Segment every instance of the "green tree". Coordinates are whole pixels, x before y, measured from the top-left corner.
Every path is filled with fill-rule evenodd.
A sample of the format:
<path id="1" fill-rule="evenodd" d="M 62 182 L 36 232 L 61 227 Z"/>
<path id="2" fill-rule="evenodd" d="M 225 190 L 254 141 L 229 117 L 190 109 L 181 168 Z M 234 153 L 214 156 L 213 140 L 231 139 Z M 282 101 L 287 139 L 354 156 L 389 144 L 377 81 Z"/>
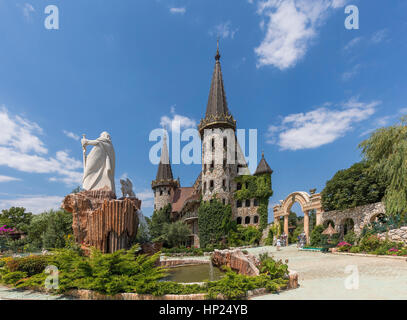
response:
<path id="1" fill-rule="evenodd" d="M 298 221 L 296 213 L 290 210 L 289 217 L 288 215 L 289 222 L 289 226 L 292 226 L 296 227 L 298 223 Z"/>
<path id="2" fill-rule="evenodd" d="M 5 225 L 10 228 L 14 228 L 20 231 L 26 232 L 33 216 L 34 215 L 30 212 L 26 212 L 26 209 L 21 207 L 11 207 L 11 208 L 7 210 L 3 210 L 0 214 L 0 225 Z"/>
<path id="3" fill-rule="evenodd" d="M 380 176 L 372 172 L 370 164 L 366 160 L 353 165 L 348 169 L 338 171 L 331 180 L 327 182 L 325 187 L 322 192 L 322 203 L 325 211 L 342 210 L 372 203 L 380 202 L 384 195 L 386 188 L 385 180 Z"/>
<path id="4" fill-rule="evenodd" d="M 324 230 L 324 229 L 323 225 L 319 225 L 315 227 L 311 233 L 310 238 L 310 242 L 311 246 L 318 246 L 325 245 L 326 243 L 326 236 L 322 235 L 322 233 Z"/>
<path id="5" fill-rule="evenodd" d="M 51 210 L 34 216 L 28 230 L 28 240 L 34 247 L 39 248 L 43 247 L 48 249 L 55 248 L 63 248 L 66 243 L 66 236 L 73 233 L 72 228 L 72 214 L 63 210 L 53 211 L 55 210 Z"/>
<path id="6" fill-rule="evenodd" d="M 51 210 L 49 213 L 49 217 L 46 230 L 43 236 L 43 246 L 48 249 L 53 248 L 61 248 L 65 247 L 66 241 L 66 236 L 73 233 L 72 228 L 72 224 L 73 220 L 72 218 L 72 214 L 64 210 L 55 211 Z"/>
<path id="7" fill-rule="evenodd" d="M 232 213 L 230 205 L 223 205 L 218 199 L 214 199 L 210 202 L 201 202 L 200 206 L 198 210 L 198 223 L 200 243 L 201 247 L 205 248 L 209 244 L 216 244 L 224 237 L 229 233 L 231 225 L 225 222 L 232 220 Z"/>
<path id="8" fill-rule="evenodd" d="M 165 224 L 163 230 L 164 234 L 164 238 L 167 244 L 171 247 L 178 247 L 180 246 L 187 241 L 191 232 L 190 228 L 184 223 L 182 221 L 178 221 L 173 223 L 167 224 Z"/>
<path id="9" fill-rule="evenodd" d="M 404 116 L 398 124 L 377 130 L 366 140 L 362 142 L 359 146 L 365 159 L 369 162 L 373 174 L 384 179 L 387 185 L 385 192 L 384 199 L 387 214 L 393 215 L 398 214 L 404 214 L 407 210 L 407 181 L 406 177 L 407 169 L 407 116 Z"/>
<path id="10" fill-rule="evenodd" d="M 170 216 L 172 209 L 171 204 L 169 204 L 163 208 L 159 210 L 154 211 L 152 216 L 151 219 L 147 220 L 147 221 L 149 225 L 150 234 L 154 242 L 155 241 L 163 241 L 164 226 L 172 221 L 170 221 Z"/>

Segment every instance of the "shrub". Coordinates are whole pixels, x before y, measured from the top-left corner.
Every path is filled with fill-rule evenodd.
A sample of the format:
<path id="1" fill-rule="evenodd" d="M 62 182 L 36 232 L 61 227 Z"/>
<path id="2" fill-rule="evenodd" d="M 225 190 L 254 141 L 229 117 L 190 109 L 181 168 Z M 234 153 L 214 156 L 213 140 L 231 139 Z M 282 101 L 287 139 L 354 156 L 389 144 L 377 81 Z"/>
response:
<path id="1" fill-rule="evenodd" d="M 349 251 L 349 252 L 354 253 L 360 253 L 361 251 L 360 247 L 356 246 L 352 246 Z"/>
<path id="2" fill-rule="evenodd" d="M 360 247 L 363 252 L 372 252 L 379 248 L 380 246 L 380 239 L 375 235 L 368 235 L 364 237 L 363 237 L 360 242 Z"/>
<path id="3" fill-rule="evenodd" d="M 30 276 L 40 273 L 42 273 L 49 264 L 48 259 L 50 258 L 47 256 L 32 255 L 25 257 L 20 258 L 16 258 L 9 260 L 6 264 L 6 266 L 10 272 L 16 272 L 18 271 L 23 272 Z"/>
<path id="4" fill-rule="evenodd" d="M 210 299 L 214 299 L 220 294 L 224 296 L 228 299 L 240 299 L 246 296 L 247 291 L 259 288 L 265 288 L 271 292 L 275 292 L 286 286 L 288 281 L 284 279 L 271 279 L 268 275 L 264 274 L 259 276 L 253 277 L 237 274 L 229 270 L 228 270 L 225 276 L 221 279 L 217 281 L 213 282 L 208 282 L 208 296 Z"/>
<path id="5" fill-rule="evenodd" d="M 254 245 L 259 244 L 260 241 L 262 236 L 262 232 L 260 230 L 253 226 L 243 227 L 245 226 L 238 225 L 236 231 L 232 231 L 229 233 L 228 240 L 229 245 L 235 247 L 249 245 Z"/>
<path id="6" fill-rule="evenodd" d="M 312 230 L 310 238 L 310 242 L 311 246 L 321 246 L 326 244 L 327 242 L 327 237 L 321 234 L 324 230 L 324 226 L 322 225 L 318 225 Z"/>
<path id="7" fill-rule="evenodd" d="M 27 274 L 24 272 L 18 271 L 14 271 L 16 272 L 10 272 L 3 275 L 1 279 L 4 284 L 15 285 L 21 280 L 27 277 Z"/>
<path id="8" fill-rule="evenodd" d="M 349 231 L 344 237 L 344 241 L 352 245 L 354 245 L 356 241 L 356 237 L 357 238 L 355 233 L 353 232 L 355 231 Z"/>
<path id="9" fill-rule="evenodd" d="M 340 242 L 337 246 L 339 251 L 342 252 L 348 252 L 352 246 L 352 245 L 344 241 L 342 242 Z"/>
<path id="10" fill-rule="evenodd" d="M 282 260 L 276 261 L 266 253 L 260 255 L 260 267 L 259 269 L 261 273 L 268 275 L 271 279 L 275 279 L 280 278 L 284 279 L 288 278 L 288 265 L 283 263 Z"/>

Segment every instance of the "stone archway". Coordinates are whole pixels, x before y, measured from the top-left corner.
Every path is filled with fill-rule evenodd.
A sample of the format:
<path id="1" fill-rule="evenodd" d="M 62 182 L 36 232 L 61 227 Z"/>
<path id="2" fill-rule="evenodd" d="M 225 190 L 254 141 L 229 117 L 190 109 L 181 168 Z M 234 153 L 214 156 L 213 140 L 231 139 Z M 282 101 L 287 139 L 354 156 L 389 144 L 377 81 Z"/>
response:
<path id="1" fill-rule="evenodd" d="M 313 193 L 311 195 L 306 192 L 301 192 L 294 192 L 287 196 L 286 200 L 280 200 L 280 204 L 273 207 L 274 219 L 279 223 L 281 217 L 285 218 L 284 219 L 284 233 L 288 235 L 288 218 L 291 208 L 296 202 L 300 204 L 301 208 L 304 213 L 304 230 L 308 244 L 309 242 L 309 216 L 311 211 L 315 210 L 316 214 L 316 225 L 320 225 L 322 222 L 322 212 L 323 212 L 320 193 L 317 194 Z"/>

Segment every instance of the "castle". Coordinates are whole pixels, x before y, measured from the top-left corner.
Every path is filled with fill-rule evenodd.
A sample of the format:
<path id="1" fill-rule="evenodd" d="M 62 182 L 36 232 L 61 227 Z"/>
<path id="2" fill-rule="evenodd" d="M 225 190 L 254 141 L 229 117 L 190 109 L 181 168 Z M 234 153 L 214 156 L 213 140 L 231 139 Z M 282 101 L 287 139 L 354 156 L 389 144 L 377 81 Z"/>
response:
<path id="1" fill-rule="evenodd" d="M 189 187 L 181 187 L 179 179 L 174 179 L 170 162 L 166 138 L 164 140 L 156 178 L 151 185 L 154 192 L 154 210 L 160 210 L 170 203 L 172 207 L 171 219 L 175 221 L 180 219 L 190 226 L 191 232 L 189 246 L 199 247 L 198 216 L 198 209 L 201 201 L 210 201 L 215 197 L 224 204 L 230 204 L 232 208 L 232 217 L 239 225 L 259 227 L 261 222 L 259 210 L 262 200 L 255 197 L 242 199 L 234 197 L 237 190 L 249 190 L 248 182 L 238 182 L 237 176 L 251 176 L 242 151 L 237 141 L 236 134 L 236 122 L 228 109 L 221 68 L 220 60 L 219 45 L 218 45 L 215 65 L 209 95 L 205 117 L 200 122 L 198 128 L 202 142 L 202 169 L 193 186 Z M 267 188 L 271 190 L 271 176 L 273 172 L 262 154 L 262 158 L 253 176 L 258 177 L 265 177 Z M 267 225 L 267 210 L 269 194 L 267 193 L 267 202 L 263 216 Z"/>

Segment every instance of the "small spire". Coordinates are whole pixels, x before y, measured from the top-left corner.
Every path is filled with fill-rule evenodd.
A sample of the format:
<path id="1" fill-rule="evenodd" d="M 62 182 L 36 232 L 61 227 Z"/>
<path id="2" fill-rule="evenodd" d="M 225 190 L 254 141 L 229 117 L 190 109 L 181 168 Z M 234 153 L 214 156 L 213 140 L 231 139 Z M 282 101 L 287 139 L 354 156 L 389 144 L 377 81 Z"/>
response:
<path id="1" fill-rule="evenodd" d="M 262 150 L 262 158 L 264 158 L 264 150 Z"/>
<path id="2" fill-rule="evenodd" d="M 219 50 L 219 36 L 217 39 L 217 50 L 215 58 L 216 61 L 219 61 L 221 57 Z"/>

